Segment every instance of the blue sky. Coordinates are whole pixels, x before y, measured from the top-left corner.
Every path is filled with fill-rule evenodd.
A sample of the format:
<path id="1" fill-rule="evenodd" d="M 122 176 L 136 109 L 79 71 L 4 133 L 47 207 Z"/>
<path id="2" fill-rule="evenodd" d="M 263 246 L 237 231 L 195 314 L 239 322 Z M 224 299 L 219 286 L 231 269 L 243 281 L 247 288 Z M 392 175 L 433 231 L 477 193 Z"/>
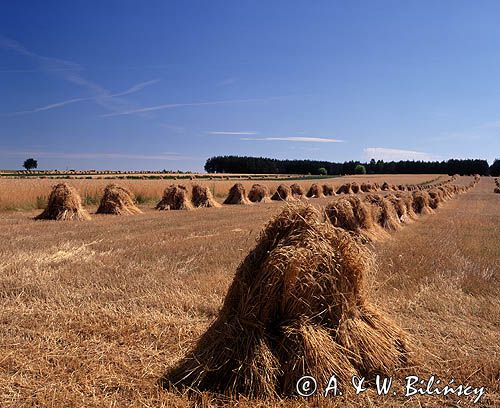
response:
<path id="1" fill-rule="evenodd" d="M 40 168 L 201 170 L 208 156 L 228 154 L 328 160 L 411 159 L 485 158 L 491 161 L 500 154 L 500 3 L 496 1 L 214 1 L 27 1 L 3 2 L 0 8 L 0 168 L 18 168 L 25 158 L 33 156 L 39 160 Z"/>

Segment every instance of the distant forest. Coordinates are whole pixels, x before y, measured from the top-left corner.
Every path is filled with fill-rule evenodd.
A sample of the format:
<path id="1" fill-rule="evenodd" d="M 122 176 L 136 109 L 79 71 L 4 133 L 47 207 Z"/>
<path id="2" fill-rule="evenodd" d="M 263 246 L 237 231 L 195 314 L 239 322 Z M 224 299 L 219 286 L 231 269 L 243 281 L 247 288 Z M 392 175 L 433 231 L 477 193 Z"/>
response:
<path id="1" fill-rule="evenodd" d="M 207 159 L 205 166 L 205 170 L 210 173 L 238 173 L 261 174 L 324 174 L 324 170 L 330 175 L 345 175 L 359 173 L 359 165 L 365 166 L 366 174 L 452 174 L 467 175 L 473 174 L 498 176 L 500 160 L 496 160 L 490 168 L 486 160 L 476 159 L 452 159 L 445 161 L 396 161 L 385 162 L 381 160 L 376 161 L 372 159 L 368 164 L 356 161 L 348 161 L 340 163 L 310 160 L 283 160 L 259 157 L 233 156 L 217 156 Z"/>

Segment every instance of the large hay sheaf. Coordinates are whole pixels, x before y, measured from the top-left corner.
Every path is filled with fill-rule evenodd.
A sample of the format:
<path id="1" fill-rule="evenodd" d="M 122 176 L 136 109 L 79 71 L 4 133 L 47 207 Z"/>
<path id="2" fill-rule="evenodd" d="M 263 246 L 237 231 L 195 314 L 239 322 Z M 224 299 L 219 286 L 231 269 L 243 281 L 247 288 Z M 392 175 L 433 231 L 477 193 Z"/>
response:
<path id="1" fill-rule="evenodd" d="M 326 196 L 334 196 L 335 194 L 335 189 L 333 185 L 327 184 L 322 185 L 323 193 Z"/>
<path id="2" fill-rule="evenodd" d="M 311 185 L 306 195 L 309 198 L 320 198 L 324 197 L 323 190 L 323 188 L 319 185 L 315 183 Z"/>
<path id="3" fill-rule="evenodd" d="M 392 204 L 399 220 L 404 223 L 410 223 L 412 220 L 412 218 L 408 212 L 408 205 L 406 201 L 401 197 L 396 196 L 393 194 L 389 194 L 384 198 Z"/>
<path id="4" fill-rule="evenodd" d="M 401 223 L 395 209 L 390 201 L 379 195 L 375 194 L 367 194 L 365 197 L 365 201 L 371 205 L 374 222 L 381 226 L 384 230 L 393 231 L 397 230 L 401 228 Z"/>
<path id="5" fill-rule="evenodd" d="M 358 197 L 350 196 L 334 201 L 325 207 L 325 213 L 330 222 L 335 226 L 361 235 L 368 239 L 375 240 L 381 238 L 385 235 L 379 226 L 374 223 L 372 213 L 368 205 Z"/>
<path id="6" fill-rule="evenodd" d="M 139 214 L 143 212 L 134 204 L 134 197 L 130 190 L 124 187 L 115 184 L 111 184 L 105 187 L 104 193 L 96 213 L 99 214 L 128 215 Z"/>
<path id="7" fill-rule="evenodd" d="M 236 183 L 230 188 L 229 193 L 224 202 L 224 204 L 237 205 L 246 205 L 251 204 L 251 202 L 246 195 L 246 191 L 244 187 L 241 183 Z"/>
<path id="8" fill-rule="evenodd" d="M 192 196 L 191 200 L 194 207 L 199 208 L 217 208 L 221 206 L 214 198 L 209 188 L 198 184 L 192 185 Z"/>
<path id="9" fill-rule="evenodd" d="M 193 350 L 163 377 L 162 384 L 168 388 L 185 388 L 228 395 L 243 395 L 262 398 L 291 395 L 295 393 L 295 382 L 304 375 L 315 376 L 319 384 L 325 384 L 334 371 L 341 384 L 349 384 L 352 374 L 372 378 L 376 374 L 389 375 L 407 362 L 406 336 L 401 330 L 368 302 L 363 283 L 365 274 L 371 265 L 369 254 L 344 231 L 322 221 L 320 213 L 310 206 L 294 205 L 287 207 L 269 223 L 260 236 L 256 246 L 239 266 L 218 317 L 199 340 Z M 350 387 L 345 385 L 343 391 L 348 392 Z"/>
<path id="10" fill-rule="evenodd" d="M 433 190 L 429 190 L 428 195 L 429 193 L 429 205 L 431 209 L 437 209 L 444 201 L 444 196 L 442 191 L 438 189 L 431 189 Z"/>
<path id="11" fill-rule="evenodd" d="M 301 198 L 305 197 L 305 192 L 302 186 L 296 183 L 295 183 L 290 186 L 290 187 L 292 195 L 293 196 L 296 198 Z"/>
<path id="12" fill-rule="evenodd" d="M 89 220 L 90 218 L 89 214 L 82 208 L 81 199 L 77 191 L 72 187 L 65 183 L 61 183 L 54 186 L 49 196 L 47 207 L 45 209 L 42 213 L 35 217 L 36 220 L 56 220 L 60 221 L 67 220 L 75 220 L 79 221 L 84 220 Z"/>
<path id="13" fill-rule="evenodd" d="M 170 185 L 165 191 L 163 196 L 159 203 L 154 207 L 158 210 L 191 210 L 194 208 L 188 198 L 188 195 L 186 187 L 182 185 Z"/>
<path id="14" fill-rule="evenodd" d="M 265 185 L 258 184 L 254 184 L 250 190 L 248 194 L 248 197 L 251 202 L 261 202 L 263 203 L 268 202 L 271 200 L 268 187 Z"/>
<path id="15" fill-rule="evenodd" d="M 295 198 L 293 197 L 291 188 L 287 185 L 283 184 L 280 184 L 277 188 L 274 194 L 272 195 L 271 200 L 280 201 L 295 201 Z"/>
<path id="16" fill-rule="evenodd" d="M 351 187 L 351 183 L 346 183 L 342 185 L 338 188 L 336 194 L 352 194 L 353 192 Z"/>
<path id="17" fill-rule="evenodd" d="M 430 207 L 430 197 L 427 191 L 423 191 L 418 190 L 413 192 L 413 209 L 416 214 L 430 214 L 434 212 Z"/>
<path id="18" fill-rule="evenodd" d="M 360 190 L 363 192 L 370 192 L 374 191 L 374 188 L 372 184 L 370 183 L 365 183 L 363 182 L 360 187 Z"/>

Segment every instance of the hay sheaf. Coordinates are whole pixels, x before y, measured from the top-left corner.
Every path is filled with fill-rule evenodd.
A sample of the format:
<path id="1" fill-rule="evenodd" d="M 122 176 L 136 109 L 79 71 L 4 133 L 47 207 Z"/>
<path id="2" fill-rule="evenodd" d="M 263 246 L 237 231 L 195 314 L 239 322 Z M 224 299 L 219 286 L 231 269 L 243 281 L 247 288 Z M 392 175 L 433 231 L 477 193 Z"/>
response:
<path id="1" fill-rule="evenodd" d="M 91 220 L 89 214 L 82 208 L 81 199 L 77 191 L 72 187 L 65 183 L 61 183 L 54 186 L 49 196 L 47 206 L 43 212 L 34 218 L 36 220 L 56 220 L 60 221 L 69 220 L 75 220 L 79 221 L 86 220 Z"/>
<path id="2" fill-rule="evenodd" d="M 417 216 L 413 208 L 413 195 L 410 193 L 396 193 L 396 198 L 402 202 L 405 206 L 406 208 L 406 214 L 408 219 L 403 222 L 408 222 L 408 221 L 417 219 Z"/>
<path id="3" fill-rule="evenodd" d="M 128 215 L 139 214 L 143 212 L 134 204 L 134 197 L 131 191 L 124 187 L 113 184 L 111 184 L 105 187 L 104 193 L 96 213 L 99 214 Z"/>
<path id="4" fill-rule="evenodd" d="M 214 198 L 209 188 L 198 184 L 192 185 L 192 196 L 191 200 L 194 207 L 199 208 L 217 208 L 221 206 Z"/>
<path id="5" fill-rule="evenodd" d="M 387 191 L 390 190 L 390 186 L 389 183 L 385 182 L 384 182 L 381 187 L 382 192 L 383 191 Z"/>
<path id="6" fill-rule="evenodd" d="M 384 229 L 388 231 L 393 231 L 397 230 L 401 228 L 401 223 L 394 208 L 390 202 L 382 196 L 374 194 L 369 194 L 365 196 L 365 201 L 371 206 L 374 222 L 381 226 Z"/>
<path id="7" fill-rule="evenodd" d="M 408 207 L 406 202 L 400 197 L 398 197 L 393 194 L 389 194 L 384 198 L 387 200 L 391 203 L 395 210 L 399 220 L 404 223 L 408 223 L 412 221 L 412 219 L 408 213 Z"/>
<path id="8" fill-rule="evenodd" d="M 322 187 L 324 196 L 334 196 L 335 194 L 335 189 L 333 185 L 328 184 L 324 184 Z"/>
<path id="9" fill-rule="evenodd" d="M 365 183 L 363 182 L 360 187 L 360 190 L 363 192 L 370 192 L 374 191 L 373 185 L 370 183 Z"/>
<path id="10" fill-rule="evenodd" d="M 352 182 L 351 185 L 351 189 L 354 194 L 356 194 L 360 192 L 360 187 L 356 182 Z"/>
<path id="11" fill-rule="evenodd" d="M 325 384 L 334 371 L 341 384 L 350 384 L 351 375 L 360 375 L 372 379 L 376 374 L 390 375 L 407 363 L 408 353 L 407 337 L 403 331 L 370 304 L 364 286 L 364 276 L 372 265 L 371 257 L 365 248 L 360 247 L 348 233 L 323 221 L 320 213 L 311 206 L 290 205 L 270 222 L 261 234 L 255 247 L 240 265 L 230 287 L 219 315 L 189 353 L 162 378 L 162 386 L 171 389 L 186 389 L 228 395 L 242 395 L 261 398 L 294 395 L 296 381 L 304 375 L 314 375 L 319 384 Z M 342 391 L 348 392 L 351 387 L 345 386 Z"/>
<path id="12" fill-rule="evenodd" d="M 230 189 L 228 195 L 225 200 L 223 204 L 238 205 L 247 205 L 251 204 L 251 202 L 246 195 L 246 191 L 244 187 L 241 183 L 235 183 Z"/>
<path id="13" fill-rule="evenodd" d="M 250 190 L 248 194 L 248 197 L 251 202 L 261 202 L 263 203 L 271 201 L 271 200 L 268 187 L 265 185 L 258 184 L 254 184 Z"/>
<path id="14" fill-rule="evenodd" d="M 430 197 L 427 191 L 422 191 L 418 190 L 413 192 L 413 208 L 415 213 L 421 215 L 426 214 L 430 214 L 434 212 L 430 207 Z"/>
<path id="15" fill-rule="evenodd" d="M 274 194 L 272 195 L 271 200 L 280 201 L 294 201 L 297 200 L 293 197 L 291 189 L 288 185 L 282 184 L 280 184 L 277 188 Z"/>
<path id="16" fill-rule="evenodd" d="M 162 199 L 158 203 L 154 209 L 161 210 L 192 210 L 193 206 L 189 200 L 187 190 L 185 186 L 181 185 L 169 185 L 164 192 Z"/>
<path id="17" fill-rule="evenodd" d="M 304 198 L 305 196 L 305 190 L 299 184 L 295 183 L 290 186 L 290 187 L 292 195 L 293 196 L 296 198 Z"/>
<path id="18" fill-rule="evenodd" d="M 500 194 L 500 188 L 498 187 L 497 186 L 494 190 L 494 193 Z"/>
<path id="19" fill-rule="evenodd" d="M 440 206 L 441 206 L 444 201 L 444 196 L 441 190 L 437 189 L 431 189 L 433 190 L 429 190 L 428 195 L 429 193 L 429 205 L 431 209 L 436 209 Z"/>
<path id="20" fill-rule="evenodd" d="M 325 213 L 329 221 L 335 226 L 361 235 L 370 240 L 376 240 L 385 236 L 385 235 L 379 226 L 374 223 L 373 219 L 373 215 L 369 207 L 358 197 L 351 196 L 339 199 L 329 204 L 325 207 Z"/>
<path id="21" fill-rule="evenodd" d="M 319 185 L 315 183 L 311 185 L 306 195 L 309 198 L 320 198 L 324 197 L 323 190 L 323 188 Z"/>
<path id="22" fill-rule="evenodd" d="M 346 183 L 342 185 L 338 188 L 338 189 L 336 193 L 339 194 L 352 194 L 352 192 L 351 183 Z"/>

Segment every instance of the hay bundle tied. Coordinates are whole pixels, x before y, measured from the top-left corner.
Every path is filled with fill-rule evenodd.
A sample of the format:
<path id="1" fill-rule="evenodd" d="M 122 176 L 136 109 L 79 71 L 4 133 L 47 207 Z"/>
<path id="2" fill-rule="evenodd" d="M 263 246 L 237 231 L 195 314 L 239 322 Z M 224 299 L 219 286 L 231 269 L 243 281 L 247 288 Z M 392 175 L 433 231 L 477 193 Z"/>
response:
<path id="1" fill-rule="evenodd" d="M 96 212 L 98 214 L 128 215 L 139 214 L 143 212 L 134 204 L 134 196 L 131 191 L 124 187 L 113 184 L 109 184 L 105 189 L 99 206 Z"/>
<path id="2" fill-rule="evenodd" d="M 261 398 L 296 395 L 296 381 L 304 375 L 313 375 L 320 384 L 326 384 L 333 371 L 341 384 L 349 384 L 352 375 L 360 375 L 373 379 L 375 374 L 390 375 L 407 363 L 408 350 L 406 334 L 369 302 L 364 286 L 364 276 L 372 266 L 371 257 L 348 233 L 323 221 L 320 213 L 311 206 L 293 205 L 286 208 L 270 222 L 260 236 L 256 246 L 247 256 L 237 270 L 218 316 L 194 347 L 178 364 L 167 372 L 162 381 L 163 386 L 170 389 L 188 389 L 228 395 L 242 395 Z M 343 392 L 349 392 L 350 387 L 341 385 Z"/>
<path id="3" fill-rule="evenodd" d="M 387 184 L 386 180 L 382 185 L 381 188 L 382 191 L 386 191 L 390 190 L 390 186 L 388 182 Z"/>
<path id="4" fill-rule="evenodd" d="M 295 183 L 290 186 L 290 187 L 292 195 L 297 198 L 302 198 L 305 196 L 305 192 L 303 188 L 299 184 Z"/>
<path id="5" fill-rule="evenodd" d="M 442 191 L 438 189 L 431 189 L 433 190 L 429 190 L 428 195 L 429 193 L 429 205 L 431 209 L 436 209 L 440 206 L 441 206 L 444 201 L 444 197 Z"/>
<path id="6" fill-rule="evenodd" d="M 290 187 L 289 186 L 284 184 L 280 184 L 277 188 L 274 194 L 272 195 L 271 200 L 280 201 L 295 201 L 296 199 L 292 196 L 292 192 Z"/>
<path id="7" fill-rule="evenodd" d="M 328 184 L 324 184 L 322 187 L 324 196 L 334 196 L 335 194 L 335 189 L 333 185 Z"/>
<path id="8" fill-rule="evenodd" d="M 494 192 L 495 193 L 500 194 L 500 188 L 499 187 L 495 187 Z"/>
<path id="9" fill-rule="evenodd" d="M 429 214 L 433 213 L 433 211 L 430 207 L 430 197 L 428 193 L 429 192 L 423 191 L 418 190 L 414 192 L 413 193 L 413 208 L 415 213 L 418 214 Z"/>
<path id="10" fill-rule="evenodd" d="M 413 195 L 410 193 L 397 193 L 396 196 L 405 206 L 406 208 L 406 214 L 409 220 L 413 220 L 417 219 L 417 216 L 413 209 Z"/>
<path id="11" fill-rule="evenodd" d="M 225 200 L 223 204 L 238 205 L 247 205 L 252 203 L 248 198 L 244 186 L 240 183 L 235 183 L 230 189 L 228 195 Z"/>
<path id="12" fill-rule="evenodd" d="M 191 210 L 194 208 L 188 198 L 188 195 L 186 187 L 182 185 L 171 185 L 167 187 L 162 198 L 158 203 L 155 208 L 158 210 Z"/>
<path id="13" fill-rule="evenodd" d="M 315 183 L 311 185 L 306 195 L 309 198 L 320 198 L 324 197 L 323 190 L 323 188 L 319 185 Z"/>
<path id="14" fill-rule="evenodd" d="M 338 188 L 338 189 L 336 193 L 339 194 L 352 194 L 351 184 L 350 183 L 346 183 L 342 185 Z"/>
<path id="15" fill-rule="evenodd" d="M 354 232 L 372 240 L 376 240 L 385 236 L 385 235 L 379 226 L 374 223 L 372 213 L 370 209 L 360 198 L 351 196 L 347 198 L 342 198 L 327 205 L 325 209 L 325 213 L 329 221 L 336 227 L 342 228 L 349 231 Z"/>
<path id="16" fill-rule="evenodd" d="M 360 192 L 360 187 L 358 183 L 354 182 L 352 182 L 351 185 L 351 189 L 354 194 L 356 194 Z"/>
<path id="17" fill-rule="evenodd" d="M 386 200 L 390 202 L 394 209 L 400 222 L 407 223 L 411 222 L 412 220 L 408 213 L 407 205 L 403 199 L 392 194 L 390 194 L 385 197 Z"/>
<path id="18" fill-rule="evenodd" d="M 251 202 L 261 202 L 263 203 L 268 202 L 271 200 L 270 198 L 268 186 L 259 184 L 254 184 L 250 190 L 248 194 L 248 197 Z"/>
<path id="19" fill-rule="evenodd" d="M 49 196 L 47 206 L 42 213 L 35 217 L 36 220 L 56 220 L 60 221 L 67 220 L 75 220 L 79 221 L 84 220 L 89 220 L 90 217 L 86 211 L 82 208 L 81 199 L 77 191 L 72 187 L 65 183 L 61 183 L 54 186 Z"/>
<path id="20" fill-rule="evenodd" d="M 192 185 L 192 197 L 191 201 L 195 208 L 217 208 L 221 206 L 214 198 L 209 188 L 198 184 Z"/>
<path id="21" fill-rule="evenodd" d="M 372 192 L 373 190 L 373 185 L 370 183 L 365 183 L 363 182 L 360 187 L 361 191 L 364 192 Z"/>
<path id="22" fill-rule="evenodd" d="M 382 196 L 374 194 L 370 194 L 365 196 L 365 201 L 371 205 L 373 217 L 374 221 L 384 229 L 388 231 L 393 231 L 397 230 L 401 228 L 401 224 L 396 212 L 394 208 L 390 202 Z"/>

